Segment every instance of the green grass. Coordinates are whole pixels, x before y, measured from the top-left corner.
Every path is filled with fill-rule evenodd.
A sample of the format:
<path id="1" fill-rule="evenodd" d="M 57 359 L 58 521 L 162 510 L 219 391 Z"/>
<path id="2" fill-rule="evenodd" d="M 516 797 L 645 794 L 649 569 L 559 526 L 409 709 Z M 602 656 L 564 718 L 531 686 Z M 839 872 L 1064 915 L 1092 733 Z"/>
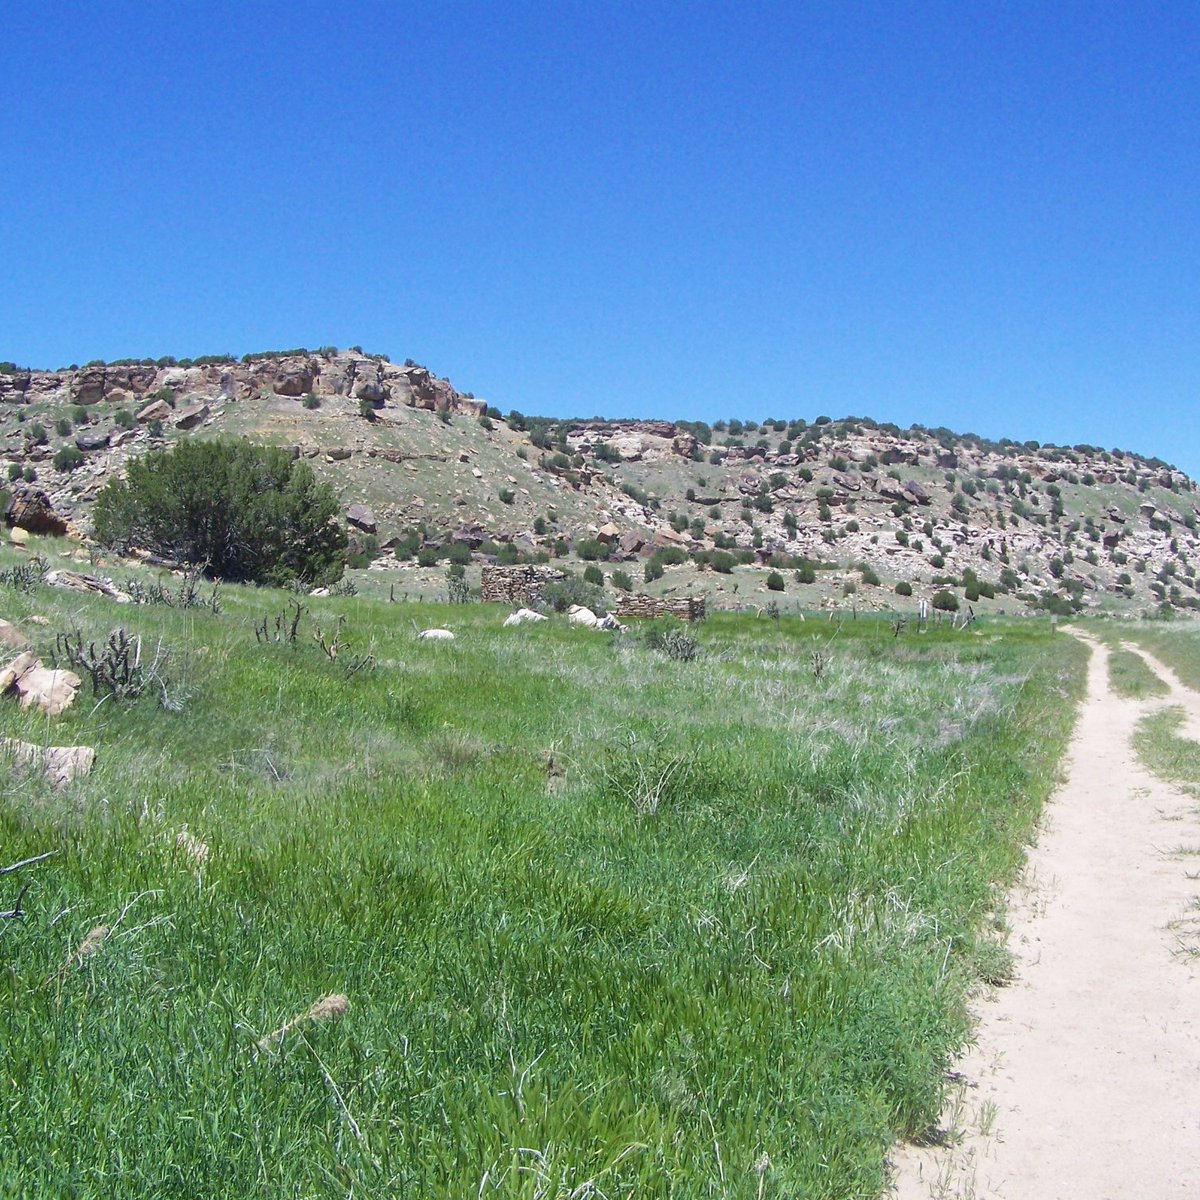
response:
<path id="1" fill-rule="evenodd" d="M 1109 683 L 1113 690 L 1124 697 L 1138 700 L 1169 695 L 1169 687 L 1152 669 L 1141 655 L 1129 649 L 1118 648 L 1110 651 L 1108 661 Z"/>
<path id="2" fill-rule="evenodd" d="M 1200 743 L 1180 735 L 1179 731 L 1185 720 L 1185 710 L 1181 707 L 1170 707 L 1149 715 L 1140 721 L 1134 734 L 1134 746 L 1143 763 L 1160 778 L 1179 784 L 1191 795 L 1200 797 Z"/>
<path id="3" fill-rule="evenodd" d="M 258 645 L 253 623 L 289 604 L 286 593 L 226 588 L 222 615 L 112 603 L 43 588 L 0 592 L 5 614 L 47 650 L 63 626 L 102 637 L 118 622 L 170 647 L 183 712 L 81 696 L 53 722 L 3 704 L 0 735 L 97 747 L 96 771 L 60 795 L 32 777 L 9 779 L 0 802 L 0 865 L 52 849 L 56 857 L 0 881 L 0 908 L 30 879 L 26 922 L 0 921 L 0 1092 L 5 1106 L 0 1181 L 15 1196 L 878 1196 L 888 1144 L 937 1122 L 948 1060 L 968 1037 L 967 998 L 979 975 L 997 971 L 991 927 L 1051 785 L 1083 681 L 1084 648 L 1035 621 L 894 638 L 886 620 L 848 622 L 831 642 L 831 626 L 718 615 L 699 629 L 703 657 L 677 663 L 627 638 L 548 625 L 501 630 L 502 609 L 313 599 L 297 645 Z M 254 1042 L 330 992 L 345 993 L 351 1007 L 340 1023 L 307 1022 L 257 1057 Z M 311 639 L 313 620 L 328 631 L 342 612 L 351 649 L 331 663 Z M 74 949 L 100 924 L 113 929 L 95 954 L 63 970 Z M 455 628 L 453 645 L 417 643 L 410 622 Z M 183 829 L 210 849 L 199 870 L 177 838 Z M 347 678 L 346 659 L 370 650 L 378 664 Z"/>
<path id="4" fill-rule="evenodd" d="M 1200 623 L 1192 619 L 1182 618 L 1172 622 L 1148 621 L 1128 624 L 1122 627 L 1123 634 L 1153 654 L 1174 671 L 1184 685 L 1200 692 Z"/>

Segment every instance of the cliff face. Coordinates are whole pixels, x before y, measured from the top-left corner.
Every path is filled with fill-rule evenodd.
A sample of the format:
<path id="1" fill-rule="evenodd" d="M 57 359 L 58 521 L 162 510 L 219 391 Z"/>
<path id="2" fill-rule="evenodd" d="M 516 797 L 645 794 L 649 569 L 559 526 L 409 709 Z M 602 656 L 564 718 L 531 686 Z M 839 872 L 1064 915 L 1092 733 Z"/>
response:
<path id="1" fill-rule="evenodd" d="M 349 524 L 378 538 L 383 553 L 376 567 L 403 567 L 387 548 L 417 531 L 426 548 L 506 542 L 525 555 L 561 556 L 575 546 L 602 544 L 609 560 L 630 562 L 658 551 L 688 555 L 717 600 L 729 575 L 708 566 L 714 554 L 760 570 L 803 559 L 827 565 L 822 581 L 857 590 L 858 603 L 888 606 L 898 580 L 929 591 L 970 577 L 1015 596 L 1062 595 L 1077 605 L 1149 606 L 1162 600 L 1200 609 L 1200 496 L 1192 479 L 1159 460 L 1092 446 L 1057 447 L 879 424 L 864 418 L 716 423 L 629 420 L 483 419 L 487 407 L 421 366 L 358 353 L 329 351 L 175 363 L 96 364 L 64 371 L 21 371 L 0 364 L 0 470 L 35 485 L 58 522 L 86 537 L 95 495 L 133 457 L 185 437 L 227 436 L 282 446 L 301 456 L 344 499 Z M 882 586 L 864 582 L 863 563 L 885 578 Z"/>
<path id="2" fill-rule="evenodd" d="M 267 394 L 300 398 L 311 392 L 319 397 L 341 396 L 378 405 L 393 403 L 427 410 L 479 414 L 486 405 L 459 394 L 447 380 L 436 377 L 424 366 L 395 364 L 383 358 L 347 352 L 275 356 L 244 362 L 208 362 L 201 365 L 96 365 L 60 372 L 33 370 L 0 374 L 0 404 L 66 404 L 88 406 L 103 403 L 142 407 L 167 389 L 186 405 L 221 398 L 234 400 L 251 399 Z"/>

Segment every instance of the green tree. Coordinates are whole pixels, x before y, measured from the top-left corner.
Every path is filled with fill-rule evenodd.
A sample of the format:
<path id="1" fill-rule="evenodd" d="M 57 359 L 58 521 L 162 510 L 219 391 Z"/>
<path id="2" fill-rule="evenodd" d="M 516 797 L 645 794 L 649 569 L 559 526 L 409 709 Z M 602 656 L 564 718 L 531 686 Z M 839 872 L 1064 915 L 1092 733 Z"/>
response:
<path id="1" fill-rule="evenodd" d="M 280 585 L 302 578 L 319 584 L 335 581 L 342 576 L 347 536 L 335 519 L 339 504 L 328 486 L 318 483 L 310 467 L 282 450 L 232 442 L 188 440 L 168 451 L 152 452 L 129 463 L 126 479 L 112 479 L 99 494 L 93 514 L 95 536 L 101 544 L 123 551 L 137 546 L 190 563 L 203 564 L 222 578 Z"/>

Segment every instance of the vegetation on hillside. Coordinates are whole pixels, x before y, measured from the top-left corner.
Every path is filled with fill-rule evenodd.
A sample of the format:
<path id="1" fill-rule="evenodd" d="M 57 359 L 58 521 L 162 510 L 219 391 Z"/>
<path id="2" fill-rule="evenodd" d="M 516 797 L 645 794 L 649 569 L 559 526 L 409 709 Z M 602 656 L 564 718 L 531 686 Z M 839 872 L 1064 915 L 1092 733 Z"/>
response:
<path id="1" fill-rule="evenodd" d="M 282 584 L 298 579 L 325 584 L 341 577 L 347 538 L 335 519 L 339 506 L 330 488 L 317 482 L 309 466 L 282 450 L 221 441 L 182 441 L 168 451 L 152 452 L 130 462 L 125 479 L 110 479 L 98 497 L 93 515 L 95 535 L 100 544 L 119 550 L 144 549 L 190 564 L 200 564 L 222 579 Z"/>

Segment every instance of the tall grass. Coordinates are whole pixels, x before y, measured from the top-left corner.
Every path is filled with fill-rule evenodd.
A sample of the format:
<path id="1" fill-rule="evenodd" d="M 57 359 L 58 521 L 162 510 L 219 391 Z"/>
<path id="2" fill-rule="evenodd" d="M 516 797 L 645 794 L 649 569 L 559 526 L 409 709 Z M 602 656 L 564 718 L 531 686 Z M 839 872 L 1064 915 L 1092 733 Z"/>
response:
<path id="1" fill-rule="evenodd" d="M 395 606 L 359 599 L 308 602 L 329 625 L 344 611 L 346 637 L 378 663 L 349 677 L 304 632 L 296 645 L 258 645 L 252 625 L 287 602 L 282 593 L 228 588 L 222 615 L 112 604 L 45 590 L 3 594 L 7 614 L 46 647 L 65 624 L 101 636 L 119 621 L 172 647 L 183 712 L 86 696 L 55 722 L 0 706 L 0 735 L 97 746 L 97 770 L 60 795 L 32 776 L 10 778 L 0 805 L 0 864 L 53 848 L 58 856 L 29 869 L 28 920 L 0 922 L 1 1181 L 17 1196 L 877 1196 L 888 1142 L 936 1122 L 947 1061 L 968 1035 L 965 1000 L 991 947 L 985 928 L 1020 861 L 1067 736 L 1082 677 L 1082 648 L 1037 622 L 894 638 L 886 623 L 860 620 L 830 641 L 801 622 L 715 617 L 700 629 L 701 658 L 679 663 L 639 643 L 558 625 L 502 631 L 495 608 Z M 417 643 L 408 619 L 455 628 L 454 644 Z M 85 956 L 79 948 L 98 927 L 107 931 Z M 829 664 L 814 677 L 813 649 Z"/>

